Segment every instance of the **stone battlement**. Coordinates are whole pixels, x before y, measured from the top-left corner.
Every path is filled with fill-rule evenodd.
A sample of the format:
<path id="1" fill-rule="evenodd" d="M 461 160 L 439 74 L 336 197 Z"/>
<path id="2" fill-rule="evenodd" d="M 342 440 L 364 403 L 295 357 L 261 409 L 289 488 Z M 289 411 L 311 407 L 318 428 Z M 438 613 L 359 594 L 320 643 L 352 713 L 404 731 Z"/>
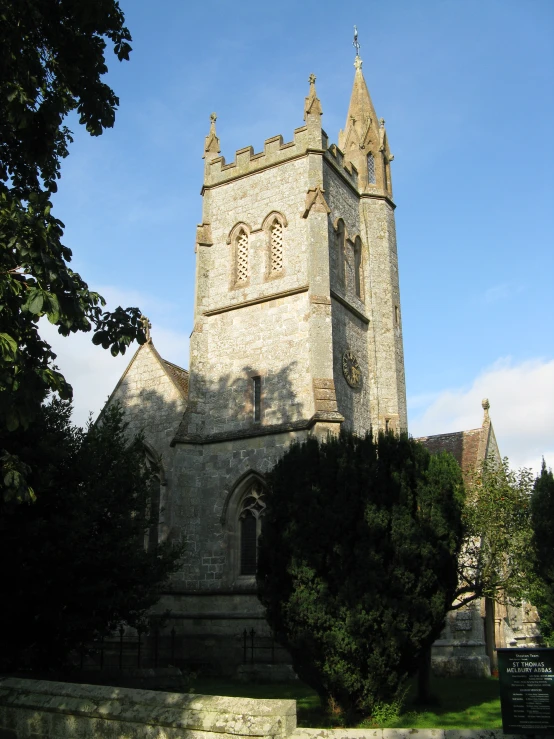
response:
<path id="1" fill-rule="evenodd" d="M 358 169 L 349 161 L 344 159 L 344 153 L 340 150 L 336 144 L 331 144 L 327 149 L 325 153 L 325 159 L 329 162 L 356 188 L 358 187 Z"/>
<path id="2" fill-rule="evenodd" d="M 223 156 L 216 157 L 206 162 L 206 166 L 204 182 L 205 187 L 217 186 L 237 178 L 256 173 L 270 167 L 278 165 L 305 155 L 314 149 L 310 146 L 308 127 L 304 126 L 294 129 L 293 140 L 285 143 L 281 135 L 277 135 L 265 140 L 263 151 L 255 153 L 252 146 L 247 146 L 237 150 L 233 161 L 228 163 Z M 327 160 L 340 170 L 345 177 L 357 188 L 357 171 L 349 162 L 345 162 L 343 153 L 334 145 L 328 148 L 328 136 L 322 129 L 322 138 L 323 148 L 318 151 L 325 154 Z"/>

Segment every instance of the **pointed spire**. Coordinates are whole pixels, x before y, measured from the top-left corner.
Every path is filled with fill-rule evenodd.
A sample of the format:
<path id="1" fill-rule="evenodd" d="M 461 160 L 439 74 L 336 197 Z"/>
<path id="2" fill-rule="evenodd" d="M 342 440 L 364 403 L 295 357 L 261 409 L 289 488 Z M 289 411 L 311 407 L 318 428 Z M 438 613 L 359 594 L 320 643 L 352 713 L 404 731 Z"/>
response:
<path id="1" fill-rule="evenodd" d="M 220 144 L 219 139 L 216 134 L 216 128 L 215 124 L 217 117 L 216 113 L 211 113 L 210 118 L 210 130 L 208 135 L 205 140 L 204 151 L 203 157 L 208 161 L 215 158 L 220 152 Z"/>
<path id="2" fill-rule="evenodd" d="M 372 129 L 376 133 L 378 127 L 376 114 L 362 71 L 363 60 L 356 54 L 354 65 L 356 71 L 349 106 L 345 128 L 339 135 L 339 147 L 347 154 L 349 148 L 353 148 L 352 144 L 359 146 L 365 146 Z"/>
<path id="3" fill-rule="evenodd" d="M 384 124 L 380 125 L 362 72 L 363 62 L 359 54 L 360 47 L 356 25 L 353 44 L 356 50 L 354 63 L 355 71 L 354 81 L 345 126 L 339 133 L 338 146 L 343 152 L 346 160 L 354 165 L 358 172 L 358 185 L 360 190 L 383 190 L 391 196 L 389 164 L 391 160 Z"/>
<path id="4" fill-rule="evenodd" d="M 321 103 L 317 95 L 315 86 L 316 76 L 312 73 L 309 77 L 310 89 L 308 97 L 305 97 L 304 120 L 307 121 L 307 115 L 322 115 Z"/>

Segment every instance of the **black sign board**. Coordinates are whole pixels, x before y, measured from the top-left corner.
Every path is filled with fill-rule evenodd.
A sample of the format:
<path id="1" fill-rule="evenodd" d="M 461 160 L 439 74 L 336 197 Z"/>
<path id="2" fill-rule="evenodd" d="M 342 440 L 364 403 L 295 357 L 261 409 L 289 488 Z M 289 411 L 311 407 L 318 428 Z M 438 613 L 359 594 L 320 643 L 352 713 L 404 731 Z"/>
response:
<path id="1" fill-rule="evenodd" d="M 538 648 L 527 649 L 507 648 L 497 650 L 499 671 L 503 733 L 554 734 L 554 649 Z"/>

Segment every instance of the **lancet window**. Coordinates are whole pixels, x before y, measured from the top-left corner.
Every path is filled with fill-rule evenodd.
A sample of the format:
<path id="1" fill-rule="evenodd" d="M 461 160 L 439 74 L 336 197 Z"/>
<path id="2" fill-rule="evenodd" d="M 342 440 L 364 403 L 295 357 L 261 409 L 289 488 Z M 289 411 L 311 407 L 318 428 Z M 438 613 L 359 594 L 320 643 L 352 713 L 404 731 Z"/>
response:
<path id="1" fill-rule="evenodd" d="M 339 282 L 344 286 L 345 280 L 345 269 L 346 257 L 345 253 L 346 245 L 346 231 L 344 221 L 339 219 L 336 226 L 337 236 L 337 274 Z"/>
<path id="2" fill-rule="evenodd" d="M 376 182 L 375 162 L 374 155 L 370 152 L 367 156 L 367 161 L 368 183 L 371 184 L 375 184 Z"/>
<path id="3" fill-rule="evenodd" d="M 274 275 L 282 271 L 283 267 L 283 224 L 276 218 L 270 228 L 269 237 L 270 235 L 270 275 Z"/>
<path id="4" fill-rule="evenodd" d="M 249 239 L 248 234 L 245 229 L 241 228 L 237 234 L 235 242 L 235 256 L 236 262 L 235 279 L 236 283 L 247 282 L 249 275 Z"/>
<path id="5" fill-rule="evenodd" d="M 362 299 L 362 245 L 360 237 L 358 235 L 354 242 L 354 281 L 355 293 L 358 298 Z"/>
<path id="6" fill-rule="evenodd" d="M 264 498 L 264 491 L 259 481 L 254 481 L 246 493 L 241 504 L 239 517 L 240 539 L 240 575 L 256 575 L 258 548 L 257 544 L 262 525 L 262 519 L 266 509 L 266 504 Z"/>

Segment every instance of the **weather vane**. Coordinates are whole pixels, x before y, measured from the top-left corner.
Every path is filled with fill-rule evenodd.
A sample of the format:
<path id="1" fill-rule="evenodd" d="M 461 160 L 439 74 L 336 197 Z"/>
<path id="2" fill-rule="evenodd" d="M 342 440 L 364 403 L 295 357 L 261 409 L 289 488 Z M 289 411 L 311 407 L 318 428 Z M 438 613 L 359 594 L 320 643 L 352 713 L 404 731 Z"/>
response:
<path id="1" fill-rule="evenodd" d="M 354 35 L 353 46 L 355 47 L 356 51 L 356 56 L 359 56 L 360 45 L 358 41 L 358 32 L 357 27 L 358 26 L 354 25 Z"/>

